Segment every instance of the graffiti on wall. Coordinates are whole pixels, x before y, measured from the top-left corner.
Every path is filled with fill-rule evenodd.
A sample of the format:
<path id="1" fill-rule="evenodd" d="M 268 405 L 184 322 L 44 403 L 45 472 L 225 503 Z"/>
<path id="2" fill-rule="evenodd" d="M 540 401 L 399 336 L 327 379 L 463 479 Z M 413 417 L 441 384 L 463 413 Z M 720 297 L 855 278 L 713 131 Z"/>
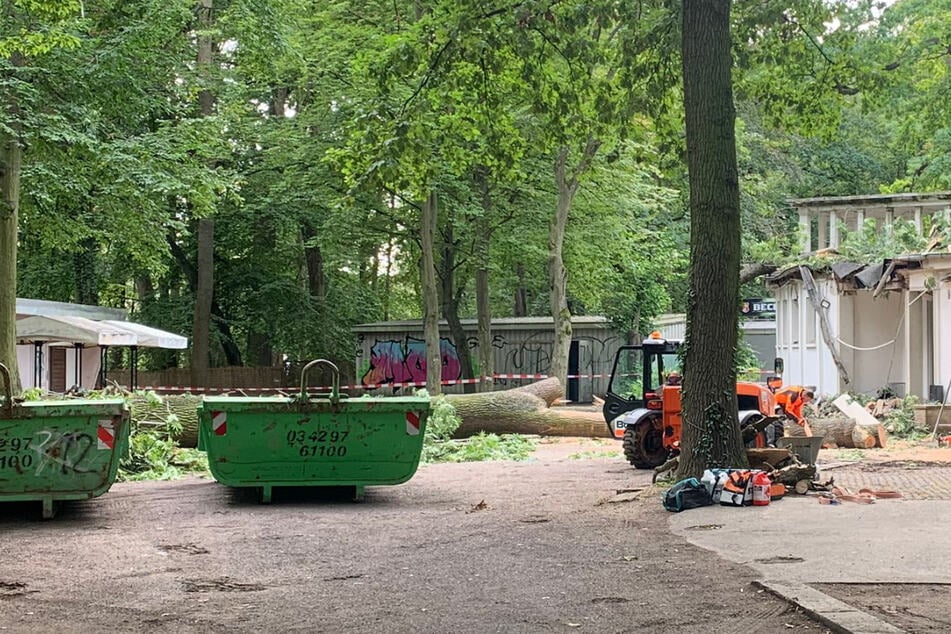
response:
<path id="1" fill-rule="evenodd" d="M 360 380 L 363 386 L 405 383 L 426 383 L 425 344 L 423 340 L 410 336 L 400 339 L 389 338 L 374 340 L 370 349 L 370 357 Z M 550 369 L 553 345 L 548 339 L 550 333 L 539 333 L 527 339 L 520 337 L 516 343 L 499 334 L 494 335 L 492 345 L 497 351 L 495 372 L 499 374 L 531 375 L 546 374 Z M 602 339 L 588 336 L 580 337 L 576 341 L 587 341 L 587 352 L 579 361 L 578 367 L 571 372 L 589 376 L 606 376 L 610 371 L 615 351 L 621 342 L 617 336 L 611 335 Z M 461 364 L 456 346 L 449 338 L 441 338 L 440 343 L 442 363 L 442 382 L 462 379 Z M 471 351 L 479 348 L 476 337 L 468 337 L 465 344 Z M 495 378 L 495 384 L 500 387 L 509 384 L 509 379 Z M 523 384 L 523 379 L 511 379 L 513 385 Z M 479 369 L 474 367 L 475 376 L 479 376 Z M 478 358 L 478 354 L 472 354 L 473 360 Z"/>
<path id="2" fill-rule="evenodd" d="M 369 367 L 361 378 L 361 385 L 377 385 L 393 383 L 426 383 L 426 372 L 425 341 L 408 336 L 403 340 L 376 340 L 370 351 Z M 442 362 L 441 381 L 458 380 L 461 376 L 461 368 L 456 347 L 449 339 L 440 338 L 440 351 Z"/>

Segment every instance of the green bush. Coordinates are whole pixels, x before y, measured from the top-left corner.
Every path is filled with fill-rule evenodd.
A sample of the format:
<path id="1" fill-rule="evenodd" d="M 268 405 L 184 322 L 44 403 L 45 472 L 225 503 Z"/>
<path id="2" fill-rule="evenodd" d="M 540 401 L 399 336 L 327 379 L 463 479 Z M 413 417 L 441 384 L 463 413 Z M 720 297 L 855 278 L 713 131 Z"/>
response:
<path id="1" fill-rule="evenodd" d="M 898 436 L 911 436 L 916 432 L 914 410 L 914 406 L 920 401 L 916 396 L 912 395 L 902 399 L 900 407 L 894 409 L 887 413 L 884 419 L 883 424 L 885 428 L 890 434 L 894 434 Z"/>

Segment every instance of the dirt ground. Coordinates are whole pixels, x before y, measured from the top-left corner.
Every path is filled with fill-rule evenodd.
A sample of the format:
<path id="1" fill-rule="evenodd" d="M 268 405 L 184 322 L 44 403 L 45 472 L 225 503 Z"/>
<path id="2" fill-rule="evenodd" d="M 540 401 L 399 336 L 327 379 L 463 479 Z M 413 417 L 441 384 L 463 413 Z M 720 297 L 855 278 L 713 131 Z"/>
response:
<path id="1" fill-rule="evenodd" d="M 842 601 L 877 617 L 910 633 L 919 634 L 945 632 L 951 631 L 951 617 L 948 613 L 948 600 L 949 586 L 941 584 L 879 584 L 857 583 L 855 584 L 813 584 L 815 588 Z"/>
<path id="2" fill-rule="evenodd" d="M 276 490 L 272 505 L 260 505 L 251 490 L 232 490 L 205 479 L 117 484 L 102 498 L 63 506 L 53 521 L 39 521 L 39 503 L 0 505 L 0 632 L 263 632 L 674 632 L 721 633 L 823 632 L 827 630 L 753 584 L 754 571 L 725 561 L 670 534 L 656 489 L 641 498 L 631 490 L 649 486 L 649 474 L 629 467 L 611 440 L 552 439 L 541 442 L 531 461 L 426 465 L 404 486 L 368 488 L 365 501 L 356 503 L 326 490 Z"/>

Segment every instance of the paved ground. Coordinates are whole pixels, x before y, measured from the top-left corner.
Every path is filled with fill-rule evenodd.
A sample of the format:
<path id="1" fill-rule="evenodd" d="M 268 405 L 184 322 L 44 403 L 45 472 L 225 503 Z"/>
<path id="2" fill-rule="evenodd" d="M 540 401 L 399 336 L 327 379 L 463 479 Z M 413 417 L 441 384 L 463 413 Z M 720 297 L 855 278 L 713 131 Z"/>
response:
<path id="1" fill-rule="evenodd" d="M 351 632 L 546 632 L 551 631 L 716 633 L 808 631 L 897 632 L 949 632 L 947 590 L 951 581 L 951 554 L 946 538 L 951 519 L 951 451 L 904 446 L 864 453 L 822 451 L 819 465 L 842 486 L 898 489 L 907 497 L 868 505 L 820 505 L 815 497 L 788 497 L 767 507 L 710 507 L 677 514 L 664 513 L 646 472 L 630 469 L 611 440 L 552 440 L 542 445 L 532 462 L 425 466 L 406 486 L 370 488 L 363 504 L 297 491 L 275 492 L 275 505 L 261 506 L 252 497 L 205 480 L 118 484 L 102 498 L 68 506 L 51 522 L 38 521 L 38 504 L 0 507 L 0 630 L 15 632 L 236 632 L 252 631 Z"/>
<path id="2" fill-rule="evenodd" d="M 306 491 L 276 490 L 274 505 L 259 505 L 252 497 L 195 477 L 180 481 L 119 484 L 101 498 L 65 507 L 53 521 L 38 521 L 38 504 L 0 508 L 0 628 L 5 632 L 358 632 L 362 633 L 621 632 L 718 634 L 792 632 L 815 633 L 825 629 L 783 600 L 755 586 L 756 571 L 724 560 L 670 532 L 656 491 L 645 500 L 626 490 L 649 485 L 650 474 L 627 466 L 613 441 L 546 442 L 532 461 L 430 465 L 402 486 L 369 488 L 363 504 Z"/>
<path id="3" fill-rule="evenodd" d="M 670 516 L 670 524 L 675 533 L 734 562 L 751 566 L 760 574 L 764 586 L 808 609 L 832 626 L 852 632 L 951 632 L 948 607 L 951 603 L 951 549 L 945 548 L 951 517 L 951 450 L 898 442 L 893 449 L 862 452 L 822 450 L 819 460 L 821 476 L 834 478 L 836 484 L 854 491 L 864 487 L 901 491 L 904 499 L 882 499 L 868 506 L 847 502 L 836 505 L 819 504 L 817 496 L 790 496 L 767 507 L 736 509 L 715 506 Z"/>

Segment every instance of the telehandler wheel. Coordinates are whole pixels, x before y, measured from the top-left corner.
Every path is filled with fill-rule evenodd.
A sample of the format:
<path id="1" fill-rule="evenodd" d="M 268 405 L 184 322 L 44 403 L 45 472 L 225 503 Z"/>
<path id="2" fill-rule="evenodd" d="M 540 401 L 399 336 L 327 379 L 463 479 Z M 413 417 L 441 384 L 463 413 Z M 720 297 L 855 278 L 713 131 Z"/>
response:
<path id="1" fill-rule="evenodd" d="M 757 429 L 758 426 L 763 427 L 766 417 L 760 413 L 756 412 L 751 412 L 747 413 L 741 413 L 740 427 L 744 444 L 746 448 L 765 447 L 768 445 L 768 437 L 765 431 L 765 428 Z"/>
<path id="2" fill-rule="evenodd" d="M 661 417 L 657 415 L 641 420 L 633 426 L 626 429 L 623 441 L 623 448 L 625 456 L 632 465 L 639 469 L 652 469 L 664 463 L 668 457 L 668 453 L 663 444 L 663 433 Z"/>

